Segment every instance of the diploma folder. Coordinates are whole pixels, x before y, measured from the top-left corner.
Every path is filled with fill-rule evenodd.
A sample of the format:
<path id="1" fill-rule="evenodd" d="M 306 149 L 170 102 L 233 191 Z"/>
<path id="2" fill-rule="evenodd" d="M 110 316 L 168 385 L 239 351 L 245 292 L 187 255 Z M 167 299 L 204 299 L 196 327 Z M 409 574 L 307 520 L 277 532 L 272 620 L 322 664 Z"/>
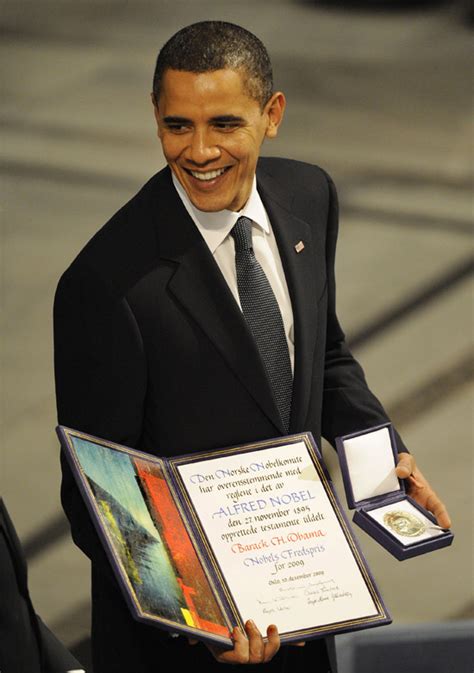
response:
<path id="1" fill-rule="evenodd" d="M 231 631 L 236 624 L 243 630 L 246 619 L 253 619 L 266 642 L 266 628 L 273 623 L 278 627 L 282 644 L 392 623 L 389 614 L 341 506 L 312 435 L 308 432 L 242 445 L 162 458 L 60 425 L 55 429 L 134 619 L 172 632 L 232 648 Z"/>

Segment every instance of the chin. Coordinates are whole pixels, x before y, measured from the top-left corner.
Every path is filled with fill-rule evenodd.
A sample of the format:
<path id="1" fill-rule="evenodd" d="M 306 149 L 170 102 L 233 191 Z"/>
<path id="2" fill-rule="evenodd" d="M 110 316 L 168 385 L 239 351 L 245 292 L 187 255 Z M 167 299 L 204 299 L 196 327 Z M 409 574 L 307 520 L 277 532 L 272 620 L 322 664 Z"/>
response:
<path id="1" fill-rule="evenodd" d="M 204 212 L 216 212 L 227 209 L 233 210 L 231 206 L 227 201 L 223 200 L 207 198 L 195 198 L 188 194 L 191 201 L 196 208 Z"/>

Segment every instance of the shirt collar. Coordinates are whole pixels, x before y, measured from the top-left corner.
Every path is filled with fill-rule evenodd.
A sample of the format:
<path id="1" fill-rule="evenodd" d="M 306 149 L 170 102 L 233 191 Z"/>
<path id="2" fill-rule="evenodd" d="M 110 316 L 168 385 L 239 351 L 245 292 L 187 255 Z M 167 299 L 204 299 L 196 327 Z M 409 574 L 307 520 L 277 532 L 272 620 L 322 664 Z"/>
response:
<path id="1" fill-rule="evenodd" d="M 218 247 L 228 235 L 239 217 L 245 216 L 252 220 L 266 234 L 270 233 L 269 219 L 257 190 L 256 183 L 256 176 L 254 175 L 251 192 L 247 202 L 241 211 L 237 212 L 225 209 L 217 212 L 207 212 L 197 209 L 191 202 L 186 192 L 172 171 L 172 177 L 173 183 L 187 211 L 195 223 L 210 249 L 212 255 Z"/>

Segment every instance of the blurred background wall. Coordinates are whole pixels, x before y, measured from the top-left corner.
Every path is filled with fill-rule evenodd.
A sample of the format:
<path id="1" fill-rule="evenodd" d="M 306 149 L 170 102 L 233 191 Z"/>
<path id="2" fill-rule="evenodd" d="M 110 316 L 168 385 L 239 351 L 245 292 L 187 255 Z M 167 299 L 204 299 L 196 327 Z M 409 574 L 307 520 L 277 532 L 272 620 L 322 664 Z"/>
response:
<path id="1" fill-rule="evenodd" d="M 287 114 L 278 139 L 264 146 L 263 154 L 286 156 L 319 164 L 332 174 L 340 193 L 341 219 L 337 261 L 338 312 L 342 325 L 375 393 L 381 398 L 423 471 L 437 488 L 451 512 L 455 537 L 453 547 L 400 563 L 357 528 L 356 532 L 395 622 L 390 628 L 463 623 L 474 617 L 472 573 L 472 390 L 472 203 L 470 196 L 472 141 L 470 77 L 472 73 L 468 8 L 462 3 L 407 3 L 400 8 L 389 2 L 343 3 L 282 0 L 173 0 L 45 1 L 1 0 L 2 131 L 1 213 L 2 405 L 0 488 L 28 554 L 31 589 L 36 608 L 56 634 L 72 647 L 89 636 L 89 562 L 71 542 L 59 499 L 59 470 L 52 351 L 52 301 L 58 278 L 90 236 L 164 164 L 155 131 L 149 94 L 156 52 L 176 30 L 194 21 L 212 18 L 236 22 L 256 33 L 268 47 L 274 65 L 275 85 L 288 95 Z M 327 445 L 324 452 L 341 496 L 343 492 L 335 452 Z"/>

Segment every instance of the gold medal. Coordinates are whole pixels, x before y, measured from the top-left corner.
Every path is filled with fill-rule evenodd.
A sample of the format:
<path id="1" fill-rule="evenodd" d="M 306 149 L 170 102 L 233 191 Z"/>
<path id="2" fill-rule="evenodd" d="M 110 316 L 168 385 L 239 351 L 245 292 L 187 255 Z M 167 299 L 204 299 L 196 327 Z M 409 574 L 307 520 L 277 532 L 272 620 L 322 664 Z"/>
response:
<path id="1" fill-rule="evenodd" d="M 406 511 L 392 511 L 386 513 L 383 518 L 385 524 L 400 536 L 409 537 L 415 537 L 421 535 L 426 529 L 426 527 L 422 520 L 413 514 Z"/>

